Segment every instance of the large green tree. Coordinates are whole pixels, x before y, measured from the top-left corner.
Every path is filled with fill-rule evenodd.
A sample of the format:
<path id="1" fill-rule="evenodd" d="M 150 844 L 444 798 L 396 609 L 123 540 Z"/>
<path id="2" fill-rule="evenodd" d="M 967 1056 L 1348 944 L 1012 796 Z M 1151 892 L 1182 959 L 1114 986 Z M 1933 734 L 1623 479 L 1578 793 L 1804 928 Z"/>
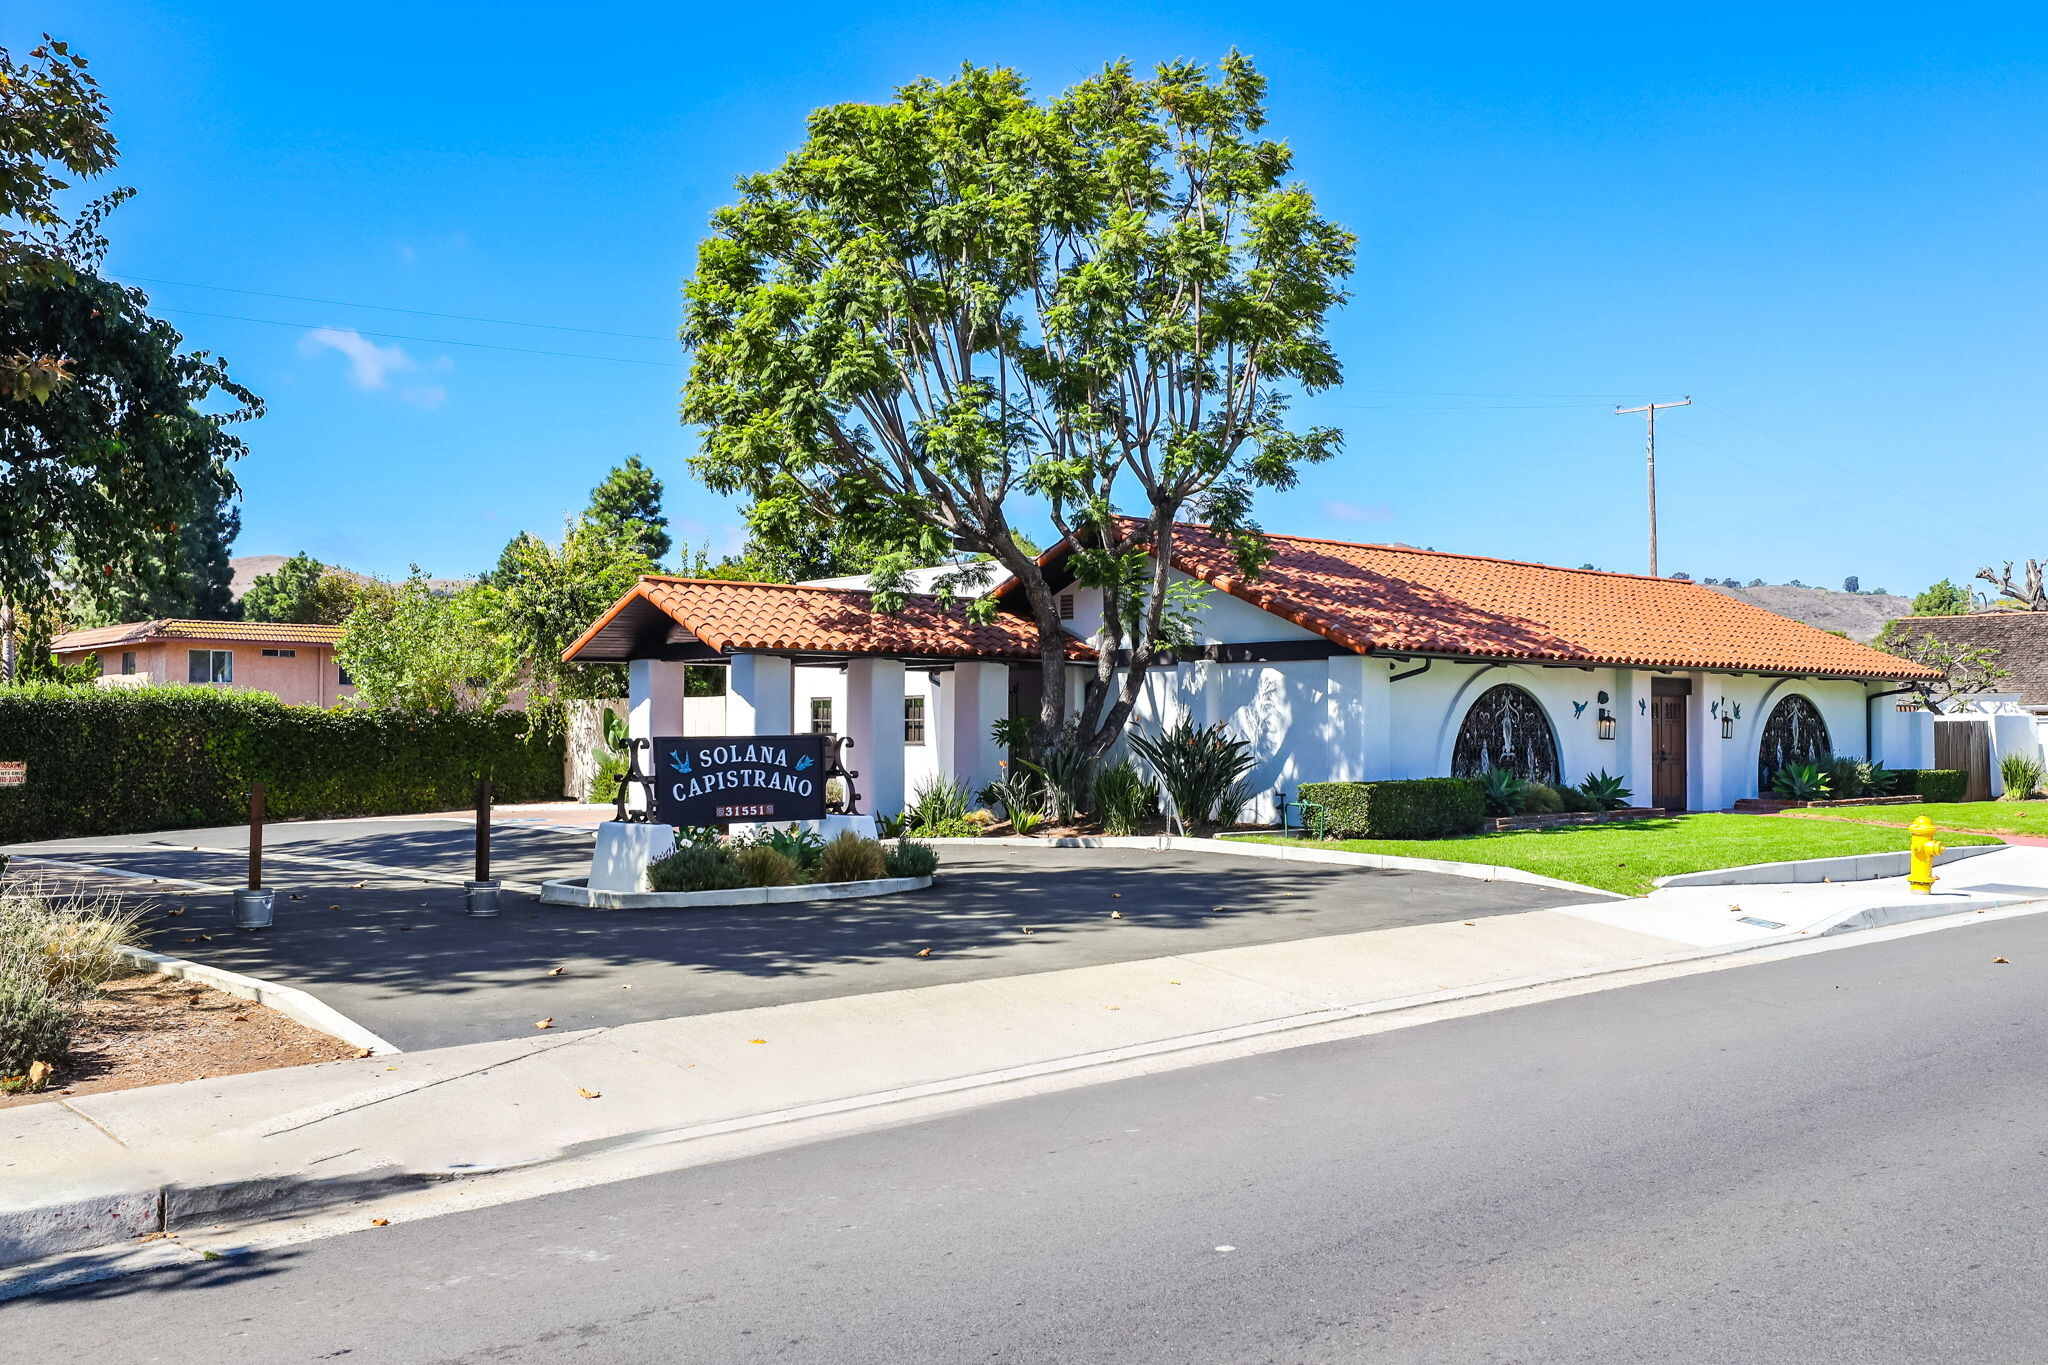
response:
<path id="1" fill-rule="evenodd" d="M 124 555 L 93 572 L 73 563 L 70 611 L 73 625 L 101 625 L 169 617 L 214 620 L 234 619 L 241 613 L 233 596 L 230 548 L 240 529 L 240 512 L 233 499 L 232 487 L 211 474 L 197 480 L 189 491 L 190 510 L 183 519 L 153 534 L 138 535 Z"/>
<path id="2" fill-rule="evenodd" d="M 668 555 L 672 543 L 662 508 L 663 485 L 636 453 L 608 473 L 606 479 L 593 489 L 582 522 L 589 532 L 631 547 L 651 563 L 658 563 Z"/>
<path id="3" fill-rule="evenodd" d="M 229 378 L 224 364 L 203 352 L 185 353 L 177 330 L 148 313 L 146 296 L 98 274 L 106 243 L 99 230 L 104 213 L 127 192 L 115 191 L 66 220 L 54 202 L 68 175 L 88 177 L 110 169 L 116 156 L 103 101 L 77 54 L 48 39 L 23 61 L 0 48 L 0 218 L 18 222 L 0 225 L 0 589 L 0 683 L 13 680 L 20 606 L 54 599 L 62 578 L 93 596 L 169 594 L 211 611 L 234 522 L 226 502 L 238 492 L 230 467 L 246 450 L 228 427 L 261 412 L 260 400 Z"/>
<path id="4" fill-rule="evenodd" d="M 1038 742 L 1063 741 L 1099 757 L 1123 729 L 1150 666 L 1174 640 L 1177 614 L 1166 566 L 1177 519 L 1200 518 L 1229 539 L 1246 574 L 1270 554 L 1251 514 L 1255 490 L 1291 486 L 1299 470 L 1339 451 L 1339 432 L 1289 426 L 1288 397 L 1337 383 L 1340 369 L 1323 332 L 1352 265 L 1354 240 L 1290 179 L 1289 149 L 1263 136 L 1265 80 L 1234 51 L 1213 75 L 1193 63 L 1162 64 L 1148 80 L 1120 61 L 1045 104 L 1033 99 L 1016 71 L 968 66 L 952 81 L 917 80 L 883 104 L 842 104 L 814 112 L 805 143 L 775 170 L 741 179 L 738 202 L 718 211 L 687 286 L 683 338 L 692 355 L 681 412 L 702 434 L 692 467 L 713 489 L 750 496 L 754 533 L 777 542 L 823 531 L 878 550 L 873 574 L 885 607 L 910 563 L 936 563 L 961 552 L 992 562 L 948 579 L 948 591 L 980 590 L 992 577 L 1016 577 L 1042 636 L 1044 678 Z M 1078 706 L 1069 706 L 1057 599 L 1039 565 L 1016 544 L 1012 526 L 1041 515 L 1082 546 L 1072 567 L 1106 596 L 1104 650 Z"/>
<path id="5" fill-rule="evenodd" d="M 453 595 L 434 591 L 415 564 L 406 582 L 393 592 L 369 595 L 348 618 L 335 655 L 355 688 L 354 703 L 368 708 L 420 712 L 495 712 L 502 709 L 519 683 L 520 658 L 494 622 L 495 596 L 490 588 L 478 585 Z"/>
<path id="6" fill-rule="evenodd" d="M 366 583 L 300 551 L 271 573 L 255 577 L 241 603 L 244 615 L 249 621 L 318 624 L 342 624 L 367 595 L 389 597 L 387 585 Z"/>

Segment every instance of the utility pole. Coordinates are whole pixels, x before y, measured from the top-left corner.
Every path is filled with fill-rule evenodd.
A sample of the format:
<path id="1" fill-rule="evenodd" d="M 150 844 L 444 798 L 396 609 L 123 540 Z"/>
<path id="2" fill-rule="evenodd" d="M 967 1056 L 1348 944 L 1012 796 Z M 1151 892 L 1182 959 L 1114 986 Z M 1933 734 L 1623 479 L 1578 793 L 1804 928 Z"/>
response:
<path id="1" fill-rule="evenodd" d="M 1641 412 L 1646 414 L 1647 439 L 1648 554 L 1648 572 L 1651 577 L 1659 577 L 1658 554 L 1657 508 L 1655 449 L 1655 421 L 1659 409 L 1688 406 L 1691 400 L 1688 395 L 1676 402 L 1652 403 L 1630 408 L 1616 408 L 1616 415 L 1625 415 Z"/>

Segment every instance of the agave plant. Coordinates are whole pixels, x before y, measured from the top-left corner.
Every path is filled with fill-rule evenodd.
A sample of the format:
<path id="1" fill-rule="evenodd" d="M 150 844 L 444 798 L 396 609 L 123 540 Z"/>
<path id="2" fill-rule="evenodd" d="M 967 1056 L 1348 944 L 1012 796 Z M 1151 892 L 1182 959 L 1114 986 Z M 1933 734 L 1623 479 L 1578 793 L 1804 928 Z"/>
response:
<path id="1" fill-rule="evenodd" d="M 1773 777 L 1772 789 L 1787 799 L 1798 801 L 1824 800 L 1829 797 L 1833 789 L 1830 776 L 1818 763 L 1787 763 Z"/>
<path id="2" fill-rule="evenodd" d="M 1596 811 L 1607 811 L 1623 809 L 1630 806 L 1633 792 L 1622 784 L 1622 778 L 1609 774 L 1604 768 L 1597 774 L 1589 774 L 1578 786 L 1577 790 Z"/>
<path id="3" fill-rule="evenodd" d="M 1513 816 L 1524 810 L 1528 794 L 1528 783 L 1511 771 L 1494 767 L 1484 773 L 1481 779 L 1488 813 L 1498 816 Z"/>

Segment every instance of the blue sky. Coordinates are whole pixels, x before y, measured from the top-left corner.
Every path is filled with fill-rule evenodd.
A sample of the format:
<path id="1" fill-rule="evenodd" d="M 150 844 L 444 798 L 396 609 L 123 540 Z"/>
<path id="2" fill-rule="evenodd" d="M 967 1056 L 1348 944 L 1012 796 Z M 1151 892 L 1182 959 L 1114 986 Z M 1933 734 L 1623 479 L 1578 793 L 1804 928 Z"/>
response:
<path id="1" fill-rule="evenodd" d="M 1660 420 L 1663 570 L 1911 590 L 1994 559 L 2047 555 L 2036 402 L 2048 337 L 2045 14 L 2038 6 L 1339 6 L 877 4 L 742 6 L 527 6 L 94 3 L 10 5 L 0 35 L 19 48 L 45 27 L 85 52 L 111 97 L 133 201 L 112 220 L 109 266 L 269 401 L 244 464 L 244 553 L 305 551 L 370 572 L 474 573 L 520 528 L 552 534 L 610 464 L 638 451 L 665 477 L 678 534 L 725 549 L 738 538 L 735 509 L 693 485 L 676 410 L 678 290 L 706 221 L 739 174 L 772 166 L 798 140 L 807 110 L 973 62 L 1012 64 L 1048 94 L 1114 57 L 1211 59 L 1235 43 L 1271 78 L 1272 131 L 1294 145 L 1298 174 L 1361 239 L 1354 300 L 1333 329 L 1348 381 L 1311 410 L 1348 430 L 1347 455 L 1261 507 L 1270 529 L 1633 570 L 1643 567 L 1641 419 L 1614 417 L 1613 405 L 1691 393 L 1696 405 Z"/>

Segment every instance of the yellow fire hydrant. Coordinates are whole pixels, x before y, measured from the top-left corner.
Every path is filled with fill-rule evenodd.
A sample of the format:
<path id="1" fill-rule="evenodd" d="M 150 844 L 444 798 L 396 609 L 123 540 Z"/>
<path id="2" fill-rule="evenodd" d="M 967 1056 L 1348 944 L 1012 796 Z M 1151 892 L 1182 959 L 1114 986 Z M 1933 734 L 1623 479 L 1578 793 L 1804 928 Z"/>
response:
<path id="1" fill-rule="evenodd" d="M 1909 887 L 1914 893 L 1930 894 L 1935 878 L 1933 867 L 1935 858 L 1945 851 L 1945 846 L 1933 838 L 1936 829 L 1926 815 L 1920 815 L 1909 825 L 1910 843 L 1910 860 Z"/>

